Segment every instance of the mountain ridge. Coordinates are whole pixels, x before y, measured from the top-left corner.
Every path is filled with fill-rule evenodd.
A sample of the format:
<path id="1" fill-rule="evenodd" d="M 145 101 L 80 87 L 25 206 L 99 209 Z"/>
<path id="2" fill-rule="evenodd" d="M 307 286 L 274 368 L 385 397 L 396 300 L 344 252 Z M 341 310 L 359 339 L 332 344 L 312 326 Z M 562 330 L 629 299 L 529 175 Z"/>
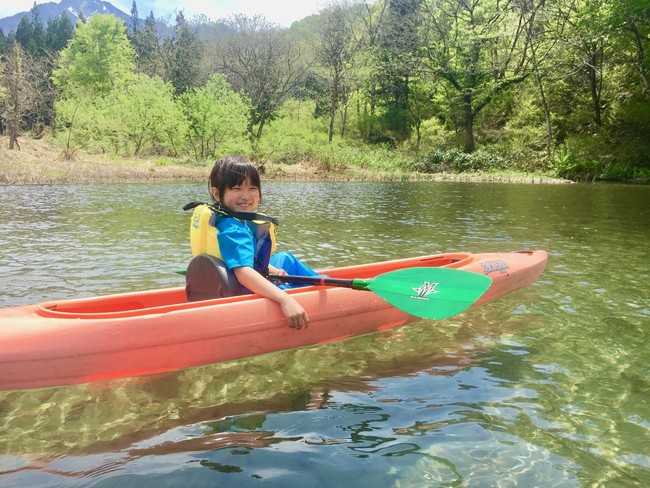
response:
<path id="1" fill-rule="evenodd" d="M 98 14 L 112 14 L 126 22 L 130 21 L 131 16 L 116 7 L 106 0 L 61 0 L 58 3 L 53 1 L 37 5 L 37 9 L 39 17 L 45 28 L 48 21 L 59 17 L 63 12 L 67 15 L 73 26 L 76 25 L 78 19 L 82 16 L 87 19 Z M 22 12 L 0 19 L 0 28 L 5 35 L 13 31 L 15 32 L 23 16 L 27 15 L 31 21 L 31 10 Z"/>

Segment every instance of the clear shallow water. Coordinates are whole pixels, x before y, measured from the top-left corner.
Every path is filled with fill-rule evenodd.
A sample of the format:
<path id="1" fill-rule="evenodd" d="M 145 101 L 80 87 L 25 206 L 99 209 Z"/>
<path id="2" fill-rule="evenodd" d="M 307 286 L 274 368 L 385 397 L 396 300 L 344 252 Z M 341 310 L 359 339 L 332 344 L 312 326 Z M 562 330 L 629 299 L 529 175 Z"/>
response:
<path id="1" fill-rule="evenodd" d="M 390 487 L 423 486 L 646 486 L 650 477 L 649 340 L 650 306 L 648 254 L 650 187 L 590 185 L 552 186 L 436 183 L 269 183 L 264 184 L 264 210 L 280 219 L 281 248 L 292 250 L 316 268 L 459 250 L 475 252 L 543 248 L 551 255 L 544 276 L 533 286 L 445 321 L 416 323 L 411 326 L 333 344 L 187 370 L 167 376 L 19 392 L 0 392 L 0 487 L 51 486 L 141 487 L 180 486 L 329 486 Z M 170 270 L 187 263 L 189 215 L 179 209 L 186 202 L 206 197 L 205 184 L 0 187 L 0 306 L 183 284 Z"/>

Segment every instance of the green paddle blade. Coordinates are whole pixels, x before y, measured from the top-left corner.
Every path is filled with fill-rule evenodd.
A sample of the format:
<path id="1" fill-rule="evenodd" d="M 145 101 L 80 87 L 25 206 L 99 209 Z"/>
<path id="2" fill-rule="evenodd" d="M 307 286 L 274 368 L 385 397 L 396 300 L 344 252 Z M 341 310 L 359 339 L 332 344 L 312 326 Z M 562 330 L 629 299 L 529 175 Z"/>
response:
<path id="1" fill-rule="evenodd" d="M 386 273 L 369 280 L 354 280 L 363 283 L 355 284 L 354 289 L 367 288 L 394 306 L 414 316 L 429 319 L 445 319 L 460 313 L 470 307 L 490 286 L 492 281 L 490 277 L 467 271 L 448 268 L 433 268 L 421 267 L 402 269 Z"/>

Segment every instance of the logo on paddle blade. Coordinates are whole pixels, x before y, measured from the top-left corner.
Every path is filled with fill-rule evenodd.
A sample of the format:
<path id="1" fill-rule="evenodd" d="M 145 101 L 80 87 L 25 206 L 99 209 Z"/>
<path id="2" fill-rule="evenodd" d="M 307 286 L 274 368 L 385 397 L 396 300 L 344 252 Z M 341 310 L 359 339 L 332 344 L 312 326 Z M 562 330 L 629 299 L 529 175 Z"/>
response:
<path id="1" fill-rule="evenodd" d="M 413 287 L 412 289 L 417 293 L 417 296 L 411 296 L 411 298 L 419 299 L 424 300 L 428 300 L 427 296 L 434 293 L 439 293 L 439 291 L 435 290 L 435 287 L 439 285 L 438 281 L 435 283 L 425 282 L 421 286 L 417 288 Z"/>

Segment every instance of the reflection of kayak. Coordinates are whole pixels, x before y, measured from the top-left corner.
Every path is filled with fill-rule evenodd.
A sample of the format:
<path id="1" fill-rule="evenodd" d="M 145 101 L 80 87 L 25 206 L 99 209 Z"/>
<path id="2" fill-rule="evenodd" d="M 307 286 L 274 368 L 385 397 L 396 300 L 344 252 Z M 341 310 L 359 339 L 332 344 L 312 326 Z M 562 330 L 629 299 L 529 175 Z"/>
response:
<path id="1" fill-rule="evenodd" d="M 57 462 L 57 453 L 66 452 L 70 455 L 89 453 L 119 453 L 120 461 L 131 462 L 141 452 L 138 447 L 169 454 L 182 451 L 185 447 L 183 431 L 189 425 L 201 425 L 201 437 L 264 428 L 258 424 L 251 426 L 251 419 L 269 415 L 325 408 L 336 393 L 369 393 L 378 389 L 377 381 L 389 377 L 411 377 L 415 375 L 451 376 L 483 361 L 478 357 L 496 334 L 522 329 L 521 321 L 502 322 L 498 330 L 492 326 L 498 316 L 485 320 L 476 315 L 453 327 L 401 327 L 347 341 L 342 351 L 338 343 L 309 348 L 300 348 L 240 360 L 217 363 L 175 372 L 58 388 L 0 392 L 0 404 L 19 406 L 20 416 L 8 417 L 0 427 L 0 453 Z M 46 424 L 33 422 L 26 428 L 23 419 L 47 418 Z M 459 333 L 461 328 L 481 337 L 473 342 L 465 333 Z M 73 421 L 83 419 L 84 428 L 73 428 L 68 417 Z M 61 401 L 66 404 L 65 413 L 61 413 Z M 76 469 L 77 479 L 85 474 Z M 133 405 L 137 405 L 137 415 L 133 414 Z M 172 431 L 182 433 L 170 437 Z M 111 458 L 116 467 L 119 460 Z"/>
<path id="2" fill-rule="evenodd" d="M 308 286 L 287 291 L 298 300 L 309 314 L 310 324 L 307 329 L 298 331 L 289 328 L 280 308 L 270 300 L 251 295 L 187 303 L 184 287 L 60 301 L 0 309 L 0 390 L 23 389 L 81 383 L 173 371 L 184 368 L 258 355 L 274 351 L 323 343 L 412 323 L 416 318 L 390 305 L 373 293 L 337 287 Z M 414 267 L 449 267 L 487 275 L 493 279 L 490 287 L 475 304 L 485 303 L 533 283 L 543 271 L 548 256 L 545 251 L 480 254 L 454 253 L 419 257 L 324 270 L 332 278 L 369 278 L 398 269 Z"/>

